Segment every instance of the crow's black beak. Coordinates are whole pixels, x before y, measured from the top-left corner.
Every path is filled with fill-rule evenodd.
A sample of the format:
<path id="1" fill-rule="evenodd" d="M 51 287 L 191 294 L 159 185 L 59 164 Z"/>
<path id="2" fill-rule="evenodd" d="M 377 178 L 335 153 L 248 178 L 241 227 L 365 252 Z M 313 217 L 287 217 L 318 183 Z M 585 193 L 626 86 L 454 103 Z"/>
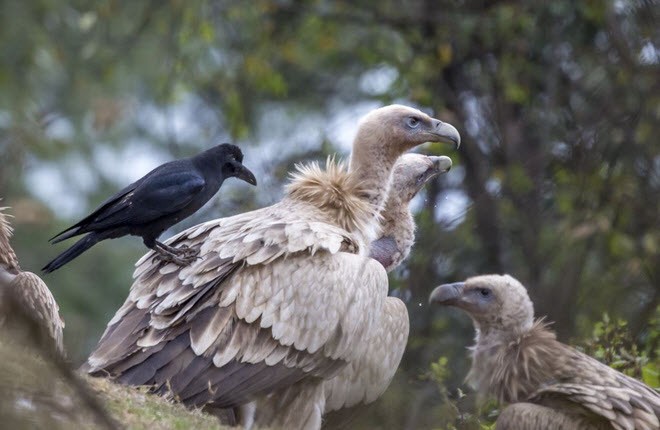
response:
<path id="1" fill-rule="evenodd" d="M 253 173 L 243 165 L 239 163 L 236 163 L 236 171 L 235 176 L 240 179 L 250 184 L 255 186 L 257 185 L 257 181 Z"/>
<path id="2" fill-rule="evenodd" d="M 456 282 L 458 283 L 444 284 L 439 286 L 434 289 L 429 298 L 429 303 L 434 304 L 446 305 L 450 306 L 455 305 L 459 302 L 462 296 L 465 285 L 465 282 Z"/>

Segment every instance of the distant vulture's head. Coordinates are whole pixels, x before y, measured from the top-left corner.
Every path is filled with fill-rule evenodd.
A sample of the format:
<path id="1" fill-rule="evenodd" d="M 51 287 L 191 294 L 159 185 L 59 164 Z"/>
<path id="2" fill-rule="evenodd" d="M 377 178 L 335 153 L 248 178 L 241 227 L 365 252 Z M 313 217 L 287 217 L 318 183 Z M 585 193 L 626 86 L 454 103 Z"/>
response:
<path id="1" fill-rule="evenodd" d="M 216 163 L 221 165 L 222 171 L 224 178 L 235 177 L 253 185 L 257 185 L 256 179 L 253 173 L 242 164 L 243 158 L 243 154 L 239 147 L 228 143 L 224 143 L 210 149 L 212 152 Z"/>
<path id="2" fill-rule="evenodd" d="M 435 288 L 430 297 L 430 302 L 448 306 L 458 307 L 469 314 L 480 331 L 498 331 L 520 333 L 527 331 L 532 327 L 534 311 L 532 303 L 524 286 L 514 278 L 508 275 L 484 275 L 470 278 L 463 282 L 441 285 Z"/>
<path id="3" fill-rule="evenodd" d="M 385 154 L 394 159 L 406 151 L 425 142 L 437 142 L 448 143 L 458 147 L 460 143 L 460 136 L 457 130 L 451 125 L 435 119 L 416 109 L 400 105 L 389 105 L 372 111 L 361 119 L 353 150 L 354 155 L 360 156 L 367 150 L 366 157 L 375 155 L 374 151 Z"/>
<path id="4" fill-rule="evenodd" d="M 446 172 L 450 170 L 452 166 L 452 162 L 450 158 L 445 156 L 427 156 L 415 153 L 405 153 L 397 161 L 394 168 L 393 173 L 391 188 L 389 192 L 389 198 L 395 198 L 406 204 L 410 202 L 429 180 L 438 175 Z"/>

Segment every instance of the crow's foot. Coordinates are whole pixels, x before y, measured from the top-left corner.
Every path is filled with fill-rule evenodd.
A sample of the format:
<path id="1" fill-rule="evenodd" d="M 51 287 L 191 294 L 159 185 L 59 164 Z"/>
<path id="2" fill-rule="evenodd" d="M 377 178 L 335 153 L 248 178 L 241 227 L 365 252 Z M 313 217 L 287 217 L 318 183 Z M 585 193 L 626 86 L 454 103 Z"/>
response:
<path id="1" fill-rule="evenodd" d="M 197 259 L 199 255 L 199 250 L 191 248 L 186 245 L 182 245 L 179 247 L 172 247 L 157 241 L 154 250 L 157 254 L 157 256 L 161 261 L 172 262 L 178 265 L 183 266 L 189 265 Z"/>

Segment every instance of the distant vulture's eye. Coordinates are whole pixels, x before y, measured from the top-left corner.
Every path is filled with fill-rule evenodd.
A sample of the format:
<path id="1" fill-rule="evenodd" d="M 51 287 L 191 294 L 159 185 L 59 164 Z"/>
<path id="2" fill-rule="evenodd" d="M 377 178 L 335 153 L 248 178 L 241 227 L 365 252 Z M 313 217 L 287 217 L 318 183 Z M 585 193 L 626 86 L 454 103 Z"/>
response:
<path id="1" fill-rule="evenodd" d="M 417 128 L 420 124 L 421 122 L 419 118 L 417 117 L 412 116 L 407 118 L 407 125 L 411 128 Z"/>
<path id="2" fill-rule="evenodd" d="M 481 288 L 479 291 L 480 295 L 483 297 L 489 297 L 491 294 L 491 290 L 490 290 L 486 288 Z"/>

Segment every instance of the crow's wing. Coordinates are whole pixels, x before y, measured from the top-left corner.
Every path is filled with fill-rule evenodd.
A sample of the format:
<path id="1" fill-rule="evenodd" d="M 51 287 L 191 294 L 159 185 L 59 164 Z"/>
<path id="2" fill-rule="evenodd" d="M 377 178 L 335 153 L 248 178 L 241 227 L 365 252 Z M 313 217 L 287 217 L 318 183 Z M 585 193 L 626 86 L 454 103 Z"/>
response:
<path id="1" fill-rule="evenodd" d="M 205 185 L 204 179 L 189 163 L 173 162 L 161 166 L 155 169 L 147 175 L 126 187 L 102 203 L 89 215 L 71 227 L 63 231 L 50 239 L 53 244 L 68 238 L 96 230 L 108 229 L 129 223 L 133 225 L 145 224 L 178 211 L 190 204 Z"/>
<path id="2" fill-rule="evenodd" d="M 167 216 L 173 215 L 182 210 L 195 201 L 198 195 L 203 189 L 206 183 L 203 177 L 196 171 L 187 170 L 165 172 L 161 175 L 155 176 L 144 182 L 96 216 L 87 226 L 90 230 L 107 229 L 127 225 L 139 225 L 146 224 Z"/>

